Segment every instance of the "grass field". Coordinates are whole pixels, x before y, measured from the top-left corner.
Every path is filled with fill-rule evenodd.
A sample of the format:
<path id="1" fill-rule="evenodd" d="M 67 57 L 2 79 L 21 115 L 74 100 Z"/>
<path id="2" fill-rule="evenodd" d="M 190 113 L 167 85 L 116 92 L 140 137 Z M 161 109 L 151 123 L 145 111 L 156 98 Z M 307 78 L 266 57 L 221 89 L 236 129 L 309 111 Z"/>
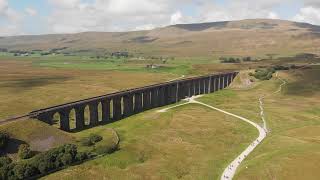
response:
<path id="1" fill-rule="evenodd" d="M 318 75 L 320 71 L 319 67 L 312 70 L 295 71 L 288 74 L 280 74 L 288 80 L 288 84 L 281 95 L 276 95 L 266 99 L 265 107 L 267 110 L 267 117 L 269 126 L 271 129 L 271 134 L 262 145 L 257 148 L 238 172 L 235 179 L 305 179 L 314 180 L 318 179 L 320 175 L 319 171 L 320 149 L 320 120 L 319 115 L 320 95 L 316 89 L 320 87 Z M 301 91 L 296 87 L 309 86 L 315 87 L 310 91 Z"/>
<path id="2" fill-rule="evenodd" d="M 280 77 L 285 78 L 288 82 L 281 94 L 269 96 L 265 101 L 265 109 L 267 120 L 271 133 L 262 144 L 251 154 L 238 171 L 234 179 L 303 179 L 316 180 L 320 176 L 319 171 L 320 147 L 319 143 L 320 121 L 319 115 L 320 95 L 318 90 L 320 86 L 318 76 L 320 73 L 320 67 L 314 67 L 314 69 L 306 70 L 297 70 L 280 73 Z M 259 94 L 268 94 L 274 91 L 281 82 L 276 80 L 263 82 L 248 90 L 242 90 L 236 91 L 230 90 L 229 94 L 232 94 L 233 98 L 226 100 L 226 98 L 218 94 L 213 94 L 203 98 L 203 101 L 216 106 L 255 120 L 258 115 L 258 101 Z M 210 96 L 215 97 L 215 101 L 210 101 Z M 309 88 L 301 88 L 303 87 L 311 87 Z"/>
<path id="3" fill-rule="evenodd" d="M 134 72 L 99 70 L 100 71 L 90 70 L 64 69 L 37 67 L 32 66 L 32 61 L 0 60 L 0 97 L 1 101 L 0 108 L 0 120 L 11 116 L 28 113 L 33 110 L 46 107 L 91 97 L 101 95 L 120 90 L 166 81 L 180 76 L 175 74 L 165 73 Z"/>
<path id="4" fill-rule="evenodd" d="M 248 125 L 230 117 L 197 105 L 188 105 L 170 111 L 164 114 L 158 114 L 153 110 L 147 112 L 110 125 L 118 131 L 122 140 L 120 150 L 114 154 L 56 173 L 43 179 L 85 179 L 90 177 L 100 179 L 218 179 L 225 165 L 230 161 L 253 139 L 257 136 L 257 132 Z M 265 100 L 265 107 L 268 126 L 271 132 L 264 142 L 245 160 L 236 174 L 235 179 L 307 179 L 316 180 L 320 175 L 318 171 L 320 155 L 319 136 L 320 125 L 319 114 L 320 94 L 316 92 L 294 95 L 290 93 L 292 85 L 301 82 L 318 87 L 319 80 L 313 75 L 319 73 L 320 69 L 316 68 L 311 70 L 296 70 L 279 74 L 288 81 L 288 85 L 281 94 L 270 96 Z M 204 96 L 199 100 L 214 106 L 245 117 L 257 122 L 261 123 L 258 106 L 258 99 L 261 94 L 269 94 L 275 91 L 281 83 L 275 78 L 269 81 L 258 82 L 251 87 L 230 89 Z M 87 132 L 99 130 L 92 129 Z"/>
<path id="5" fill-rule="evenodd" d="M 248 65 L 232 64 L 220 64 L 216 59 L 200 58 L 179 58 L 172 60 L 168 60 L 165 65 L 159 60 L 151 60 L 113 59 L 101 60 L 78 56 L 74 57 L 58 55 L 59 56 L 43 57 L 38 56 L 28 57 L 0 56 L 0 98 L 2 102 L 0 105 L 0 119 L 4 119 L 16 115 L 24 114 L 33 110 L 64 103 L 81 99 L 105 94 L 116 91 L 165 81 L 179 77 L 182 75 L 190 76 L 242 69 L 246 69 Z M 154 63 L 161 67 L 155 69 L 146 68 L 147 65 Z M 252 66 L 258 66 L 254 62 Z"/>
<path id="6" fill-rule="evenodd" d="M 120 134 L 121 143 L 119 151 L 108 156 L 56 173 L 43 179 L 89 179 L 87 178 L 101 179 L 105 178 L 110 179 L 177 179 L 181 178 L 188 179 L 217 179 L 227 163 L 227 159 L 231 159 L 242 149 L 249 144 L 251 139 L 257 135 L 255 129 L 231 117 L 226 116 L 217 112 L 213 112 L 209 109 L 196 105 L 189 105 L 171 111 L 167 113 L 159 113 L 154 110 L 128 118 L 124 120 L 110 125 L 113 128 Z M 100 132 L 107 127 L 100 127 L 92 129 L 86 131 L 87 133 Z"/>
<path id="7" fill-rule="evenodd" d="M 187 105 L 162 114 L 152 110 L 136 115 L 115 123 L 87 130 L 77 133 L 65 133 L 37 121 L 24 121 L 12 123 L 0 127 L 0 130 L 8 131 L 14 138 L 20 141 L 29 143 L 35 149 L 44 150 L 45 148 L 71 142 L 77 144 L 80 139 L 94 133 L 102 135 L 104 139 L 99 146 L 112 141 L 109 129 L 113 128 L 117 131 L 121 138 L 120 148 L 117 152 L 53 174 L 48 176 L 43 179 L 162 179 L 217 179 L 227 164 L 253 140 L 258 134 L 254 128 L 238 120 L 198 105 Z M 281 82 L 275 78 L 269 81 L 256 81 L 249 84 L 248 77 L 249 67 L 255 68 L 260 65 L 267 65 L 272 62 L 264 62 L 245 64 L 221 64 L 213 60 L 203 58 L 195 59 L 177 59 L 166 64 L 162 70 L 145 70 L 144 66 L 150 62 L 120 60 L 109 65 L 105 62 L 88 60 L 64 59 L 54 57 L 47 59 L 27 58 L 16 58 L 11 59 L 0 59 L 0 119 L 19 114 L 27 113 L 31 110 L 120 90 L 168 80 L 178 77 L 182 74 L 191 75 L 209 73 L 239 69 L 244 69 L 230 88 L 202 97 L 201 101 L 257 122 L 262 123 L 259 116 L 258 99 L 261 94 L 269 94 L 277 89 Z M 317 179 L 320 175 L 318 171 L 320 156 L 320 120 L 320 97 L 319 66 L 312 69 L 294 70 L 279 73 L 288 82 L 281 94 L 270 96 L 265 101 L 266 116 L 271 133 L 261 145 L 247 159 L 236 174 L 235 179 Z"/>

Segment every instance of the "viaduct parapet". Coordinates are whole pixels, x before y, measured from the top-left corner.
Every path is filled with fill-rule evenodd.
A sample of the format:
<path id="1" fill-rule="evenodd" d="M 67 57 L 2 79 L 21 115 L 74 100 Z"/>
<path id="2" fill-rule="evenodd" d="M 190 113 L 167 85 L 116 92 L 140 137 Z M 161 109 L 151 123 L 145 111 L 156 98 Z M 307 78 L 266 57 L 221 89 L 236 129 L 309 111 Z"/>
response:
<path id="1" fill-rule="evenodd" d="M 117 121 L 133 115 L 150 109 L 172 104 L 178 102 L 182 99 L 196 95 L 212 93 L 225 88 L 229 86 L 233 79 L 237 76 L 238 72 L 230 72 L 232 73 L 215 74 L 178 80 L 127 90 L 104 95 L 82 100 L 43 109 L 34 111 L 29 113 L 29 117 L 35 118 L 51 125 L 54 123 L 54 115 L 57 114 L 61 117 L 59 122 L 61 130 L 68 131 L 74 130 L 79 131 L 89 127 L 92 127 Z M 89 112 L 86 118 L 85 115 L 88 110 Z M 74 112 L 73 116 L 70 112 Z"/>

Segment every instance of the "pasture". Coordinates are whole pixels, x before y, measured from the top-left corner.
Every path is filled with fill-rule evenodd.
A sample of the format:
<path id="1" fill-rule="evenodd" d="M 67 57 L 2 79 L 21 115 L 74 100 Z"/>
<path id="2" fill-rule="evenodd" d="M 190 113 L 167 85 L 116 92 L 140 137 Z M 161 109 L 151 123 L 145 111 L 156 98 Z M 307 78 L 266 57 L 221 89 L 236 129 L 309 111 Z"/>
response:
<path id="1" fill-rule="evenodd" d="M 57 179 L 61 178 L 70 179 L 92 177 L 114 179 L 215 179 L 219 178 L 224 166 L 231 160 L 257 135 L 254 129 L 239 121 L 197 105 L 189 105 L 169 111 L 165 114 L 158 114 L 153 110 L 110 125 L 119 132 L 122 139 L 121 147 L 119 151 L 111 155 L 49 176 L 43 179 Z M 280 73 L 280 76 L 289 82 L 282 94 L 275 94 L 266 98 L 265 103 L 266 114 L 268 126 L 271 132 L 264 142 L 244 161 L 234 179 L 317 179 L 320 174 L 316 171 L 319 167 L 319 134 L 320 130 L 319 111 L 319 92 L 295 94 L 289 93 L 293 84 L 302 83 L 319 87 L 319 80 L 313 74 L 319 74 L 319 68 L 315 67 L 314 69 L 296 70 Z M 258 105 L 258 99 L 261 94 L 268 94 L 275 91 L 281 82 L 274 77 L 271 81 L 260 82 L 249 88 L 233 88 L 204 96 L 199 100 L 214 106 L 246 117 L 259 123 L 260 119 Z"/>
<path id="2" fill-rule="evenodd" d="M 86 179 L 90 178 L 104 179 L 218 179 L 226 165 L 244 149 L 258 134 L 254 128 L 233 118 L 198 105 L 186 105 L 165 113 L 158 113 L 157 109 L 144 112 L 128 118 L 121 121 L 76 133 L 66 133 L 40 122 L 33 120 L 19 121 L 2 126 L 1 130 L 7 131 L 15 138 L 30 144 L 35 148 L 43 148 L 36 145 L 40 142 L 47 143 L 46 139 L 55 138 L 50 147 L 66 143 L 79 143 L 80 139 L 94 133 L 103 136 L 105 141 L 101 142 L 101 146 L 112 142 L 109 129 L 112 128 L 117 131 L 120 137 L 120 149 L 114 153 L 52 174 L 42 179 Z M 211 105 L 245 117 L 261 124 L 259 113 L 258 100 L 259 96 L 272 93 L 276 90 L 281 82 L 276 78 L 266 81 L 249 81 L 248 73 L 250 68 L 278 63 L 277 60 L 254 63 L 228 64 L 221 64 L 215 59 L 198 58 L 193 60 L 186 58 L 171 60 L 162 65 L 157 61 L 153 62 L 162 66 L 158 69 L 148 69 L 144 67 L 151 62 L 138 60 L 116 59 L 112 62 L 88 59 L 80 60 L 74 57 L 52 57 L 43 59 L 43 57 L 10 57 L 2 56 L 0 62 L 0 119 L 19 114 L 23 114 L 36 109 L 108 93 L 129 88 L 165 81 L 185 75 L 194 75 L 239 69 L 243 70 L 232 86 L 228 89 L 204 96 L 199 100 Z M 271 133 L 261 145 L 244 161 L 234 179 L 317 179 L 320 175 L 318 171 L 320 156 L 319 152 L 320 110 L 319 78 L 320 68 L 314 65 L 312 69 L 282 71 L 279 76 L 288 82 L 281 94 L 275 94 L 265 99 L 265 107 L 267 122 Z"/>

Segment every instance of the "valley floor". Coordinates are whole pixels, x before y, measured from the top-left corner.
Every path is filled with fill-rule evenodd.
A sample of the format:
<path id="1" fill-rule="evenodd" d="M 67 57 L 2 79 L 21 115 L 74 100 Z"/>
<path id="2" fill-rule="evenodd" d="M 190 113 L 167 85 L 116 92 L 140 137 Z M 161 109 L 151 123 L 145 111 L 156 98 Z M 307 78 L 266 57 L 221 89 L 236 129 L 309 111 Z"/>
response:
<path id="1" fill-rule="evenodd" d="M 256 129 L 234 118 L 195 104 L 185 105 L 164 113 L 158 113 L 157 110 L 152 110 L 109 125 L 119 132 L 121 140 L 120 150 L 113 154 L 55 173 L 42 179 L 104 179 L 219 179 L 225 166 L 247 147 L 257 135 Z M 320 69 L 316 66 L 314 69 L 298 70 L 293 70 L 289 72 L 280 72 L 280 77 L 284 78 L 288 83 L 280 94 L 276 94 L 264 100 L 264 108 L 270 134 L 245 160 L 236 173 L 234 179 L 316 179 L 320 176 L 319 172 L 320 150 L 319 140 L 320 134 L 320 106 L 319 82 L 317 75 Z M 275 78 L 269 81 L 258 82 L 254 87 L 242 89 L 237 87 L 239 79 L 235 81 L 233 88 L 201 97 L 199 101 L 248 118 L 262 125 L 258 99 L 261 94 L 268 94 L 277 90 L 282 82 Z M 103 131 L 104 127 L 87 130 L 87 133 Z M 307 90 L 302 87 L 309 87 Z"/>
<path id="2" fill-rule="evenodd" d="M 196 104 L 191 104 L 177 108 L 161 114 L 155 109 L 133 116 L 118 122 L 72 134 L 62 132 L 37 121 L 23 121 L 1 126 L 0 130 L 6 130 L 14 137 L 32 145 L 37 144 L 45 139 L 56 138 L 52 146 L 72 142 L 79 138 L 95 133 L 107 138 L 110 127 L 117 131 L 120 137 L 120 149 L 114 153 L 52 174 L 42 179 L 215 179 L 219 179 L 225 167 L 259 135 L 255 128 L 235 118 Z M 264 111 L 270 133 L 267 137 L 243 162 L 236 173 L 234 179 L 306 179 L 311 180 L 320 178 L 319 168 L 320 154 L 320 82 L 319 78 L 320 70 L 318 65 L 311 69 L 283 71 L 278 75 L 287 81 L 282 92 L 269 97 L 264 100 Z M 13 115 L 22 114 L 31 110 L 80 99 L 132 87 L 179 78 L 181 74 L 115 71 L 97 71 L 70 69 L 36 68 L 28 61 L 6 61 L 2 60 L 0 70 L 0 119 Z M 258 99 L 261 95 L 276 91 L 282 82 L 275 78 L 268 81 L 257 81 L 253 83 L 248 79 L 248 71 L 243 71 L 230 88 L 201 97 L 199 101 L 249 119 L 262 126 Z M 208 65 L 204 64 L 192 66 L 207 72 L 214 72 L 218 69 L 215 64 Z M 36 147 L 41 150 L 47 147 Z"/>

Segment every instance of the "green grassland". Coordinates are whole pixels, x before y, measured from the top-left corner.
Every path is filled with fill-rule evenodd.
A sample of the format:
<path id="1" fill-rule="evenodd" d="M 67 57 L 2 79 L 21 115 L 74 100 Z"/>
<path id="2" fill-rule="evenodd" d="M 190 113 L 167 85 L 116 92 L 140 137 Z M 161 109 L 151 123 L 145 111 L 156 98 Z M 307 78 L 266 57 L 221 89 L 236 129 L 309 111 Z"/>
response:
<path id="1" fill-rule="evenodd" d="M 93 133 L 103 136 L 104 140 L 95 146 L 89 148 L 94 150 L 106 146 L 114 141 L 110 128 L 116 130 L 120 137 L 120 149 L 114 153 L 64 170 L 45 177 L 43 179 L 177 179 L 217 179 L 227 164 L 257 136 L 256 129 L 236 119 L 198 105 L 187 105 L 162 114 L 152 110 L 136 115 L 115 123 L 90 129 L 77 133 L 66 133 L 35 120 L 27 120 L 8 124 L 0 127 L 0 130 L 8 131 L 15 139 L 29 144 L 35 149 L 40 151 L 66 143 L 76 143 L 82 151 L 88 148 L 80 145 L 81 139 Z M 49 57 L 17 57 L 1 56 L 0 63 L 0 118 L 26 113 L 31 110 L 120 90 L 158 82 L 163 82 L 184 75 L 192 75 L 235 70 L 243 70 L 229 89 L 210 94 L 202 97 L 201 101 L 262 124 L 259 114 L 258 99 L 261 95 L 273 93 L 281 83 L 276 77 L 266 82 L 255 80 L 249 84 L 248 69 L 273 64 L 280 63 L 278 60 L 236 64 L 220 64 L 216 59 L 202 58 L 179 58 L 167 61 L 164 65 L 161 61 L 153 60 L 112 59 L 106 60 L 76 57 L 55 56 Z M 288 82 L 281 93 L 270 96 L 265 100 L 266 116 L 271 133 L 262 144 L 246 160 L 237 173 L 235 179 L 315 179 L 320 176 L 318 172 L 320 156 L 319 138 L 320 134 L 319 108 L 320 100 L 318 75 L 320 71 L 319 67 L 314 66 L 313 69 L 293 70 L 281 72 L 280 76 Z M 163 66 L 156 70 L 144 68 L 150 62 Z"/>
<path id="2" fill-rule="evenodd" d="M 202 64 L 219 63 L 218 58 L 195 57 L 191 58 L 183 57 L 185 58 L 166 59 L 165 63 L 163 60 L 157 59 L 145 58 L 147 59 L 130 58 L 126 58 L 122 57 L 118 58 L 114 57 L 102 58 L 93 57 L 76 54 L 72 56 L 67 56 L 59 54 L 57 55 L 49 55 L 45 56 L 37 55 L 32 55 L 25 57 L 13 56 L 13 54 L 7 53 L 0 53 L 0 61 L 6 60 L 27 61 L 31 63 L 33 67 L 38 68 L 44 67 L 66 69 L 91 70 L 123 71 L 128 72 L 135 72 L 158 73 L 165 73 L 181 75 L 192 74 L 196 75 L 199 74 L 194 71 L 192 66 L 195 64 Z M 157 66 L 157 68 L 147 68 L 147 65 L 150 65 L 153 64 Z"/>
<path id="3" fill-rule="evenodd" d="M 236 179 L 318 179 L 319 175 L 319 161 L 320 157 L 319 134 L 320 130 L 319 111 L 318 107 L 320 103 L 319 92 L 314 90 L 319 88 L 319 80 L 318 76 L 320 72 L 319 67 L 314 67 L 314 69 L 297 71 L 293 71 L 289 74 L 282 74 L 288 81 L 287 85 L 284 89 L 283 93 L 266 99 L 265 107 L 267 111 L 268 124 L 271 129 L 271 133 L 262 146 L 258 147 L 237 173 Z M 296 87 L 302 85 L 315 87 L 309 91 L 297 91 Z"/>
<path id="4" fill-rule="evenodd" d="M 101 179 L 105 178 L 110 179 L 176 179 L 180 178 L 193 179 L 217 179 L 223 170 L 229 159 L 231 159 L 245 147 L 250 144 L 250 140 L 257 136 L 255 129 L 231 117 L 219 113 L 198 105 L 190 105 L 178 108 L 166 113 L 160 113 L 155 110 L 152 110 L 109 125 L 108 126 L 113 128 L 119 133 L 121 141 L 119 150 L 112 154 L 54 174 L 43 179 L 89 179 L 87 178 Z M 88 134 L 103 132 L 106 126 L 96 128 L 87 130 L 83 132 Z"/>
<path id="5" fill-rule="evenodd" d="M 43 179 L 85 179 L 89 178 L 126 179 L 217 179 L 226 165 L 257 136 L 256 130 L 238 120 L 198 105 L 188 105 L 169 111 L 168 113 L 160 114 L 153 110 L 134 116 L 108 126 L 117 130 L 121 138 L 120 150 L 114 154 L 50 175 Z M 319 73 L 319 68 L 303 70 L 296 70 L 280 73 L 280 77 L 285 78 L 289 83 L 282 93 L 269 96 L 265 100 L 265 107 L 268 126 L 271 132 L 264 142 L 243 162 L 234 179 L 316 179 L 320 175 L 318 171 L 320 154 L 319 137 L 320 127 L 319 114 L 320 94 L 316 92 L 299 95 L 293 95 L 289 93 L 291 85 L 300 81 L 306 84 L 316 84 L 320 81 L 312 74 Z M 204 102 L 261 123 L 258 106 L 258 99 L 261 94 L 269 94 L 275 91 L 281 83 L 276 77 L 269 81 L 257 82 L 249 88 L 232 88 L 202 97 L 200 101 Z M 95 129 L 87 130 L 87 133 L 99 131 L 105 127 L 100 127 Z M 234 83 L 241 83 L 238 78 Z M 303 79 L 309 83 L 301 81 Z"/>

